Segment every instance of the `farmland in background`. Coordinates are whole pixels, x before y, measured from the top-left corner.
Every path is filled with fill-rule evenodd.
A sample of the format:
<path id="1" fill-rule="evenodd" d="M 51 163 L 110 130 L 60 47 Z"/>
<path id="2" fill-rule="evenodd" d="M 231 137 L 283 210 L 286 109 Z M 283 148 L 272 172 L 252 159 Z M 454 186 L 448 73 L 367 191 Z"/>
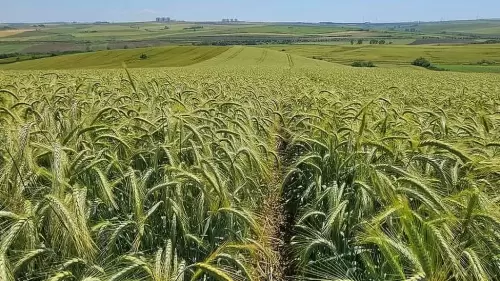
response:
<path id="1" fill-rule="evenodd" d="M 34 24 L 25 24 L 5 25 L 0 27 L 0 51 L 3 45 L 17 45 L 16 52 L 58 52 L 70 50 L 77 51 L 113 49 L 154 46 L 170 44 L 217 44 L 221 41 L 230 42 L 238 42 L 242 44 L 259 44 L 283 41 L 292 43 L 311 42 L 318 43 L 343 44 L 348 43 L 352 40 L 363 39 L 367 42 L 371 39 L 383 39 L 389 44 L 409 44 L 416 40 L 422 44 L 450 44 L 477 43 L 500 38 L 500 21 L 496 20 L 481 21 L 460 21 L 425 23 L 407 23 L 375 24 L 371 23 L 353 24 L 325 23 L 316 24 L 296 23 L 251 23 L 243 22 L 233 23 L 201 22 L 176 22 L 158 23 L 154 22 L 134 23 L 98 23 Z"/>
<path id="2" fill-rule="evenodd" d="M 400 46 L 392 45 L 388 46 L 370 45 L 360 45 L 329 46 L 308 44 L 309 45 L 276 45 L 264 46 L 268 48 L 307 57 L 321 59 L 332 62 L 347 64 L 351 63 L 356 60 L 369 60 L 379 64 L 407 65 L 416 58 L 421 57 L 425 57 L 434 62 L 440 64 L 475 64 L 482 60 L 486 60 L 500 63 L 500 44 L 484 45 L 439 46 L 428 46 L 424 45 L 414 46 Z"/>

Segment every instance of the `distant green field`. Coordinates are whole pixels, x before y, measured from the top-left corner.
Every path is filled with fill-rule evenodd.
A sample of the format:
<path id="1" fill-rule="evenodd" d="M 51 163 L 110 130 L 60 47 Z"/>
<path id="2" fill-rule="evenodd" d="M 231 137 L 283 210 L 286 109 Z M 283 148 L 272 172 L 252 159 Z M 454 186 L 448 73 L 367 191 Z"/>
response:
<path id="1" fill-rule="evenodd" d="M 30 46 L 32 44 L 26 43 L 20 43 L 22 44 L 16 43 L 0 43 L 0 54 L 5 53 L 15 53 L 20 52 L 24 49 Z"/>
<path id="2" fill-rule="evenodd" d="M 439 65 L 439 67 L 452 71 L 459 72 L 468 72 L 487 73 L 500 73 L 500 65 Z"/>
<path id="3" fill-rule="evenodd" d="M 315 58 L 337 63 L 348 64 L 358 60 L 365 60 L 383 64 L 406 65 L 418 57 L 424 57 L 428 59 L 433 63 L 438 64 L 454 65 L 463 64 L 473 64 L 481 60 L 500 61 L 500 43 L 493 45 L 472 45 L 450 46 L 432 46 L 424 45 L 416 46 L 394 45 L 356 45 L 352 46 L 348 45 L 338 46 L 310 45 L 275 45 L 266 47 L 276 50 L 283 50 L 288 53 L 294 54 L 311 58 Z"/>
<path id="4" fill-rule="evenodd" d="M 1 69 L 35 70 L 40 69 L 74 69 L 97 68 L 118 68 L 122 67 L 122 63 L 126 63 L 127 66 L 132 68 L 141 67 L 174 67 L 190 65 L 204 61 L 217 56 L 227 51 L 230 47 L 211 47 L 207 46 L 199 47 L 175 46 L 173 47 L 143 48 L 124 50 L 98 51 L 98 52 L 69 55 L 26 61 L 0 66 Z M 146 55 L 147 59 L 141 59 L 142 54 Z"/>

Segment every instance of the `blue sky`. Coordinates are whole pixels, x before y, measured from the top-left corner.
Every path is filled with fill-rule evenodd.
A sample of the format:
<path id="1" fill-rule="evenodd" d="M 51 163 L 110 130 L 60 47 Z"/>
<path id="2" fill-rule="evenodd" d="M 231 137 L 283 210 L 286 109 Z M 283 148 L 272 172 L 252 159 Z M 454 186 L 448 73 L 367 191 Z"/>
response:
<path id="1" fill-rule="evenodd" d="M 158 16 L 169 16 L 176 19 L 189 20 L 219 20 L 223 18 L 236 18 L 249 21 L 298 21 L 317 22 L 322 21 L 345 22 L 358 22 L 367 21 L 376 22 L 450 20 L 457 19 L 500 18 L 500 0 L 415 0 L 411 1 L 397 0 L 311 0 L 304 1 L 290 0 L 192 0 L 45 0 L 3 0 L 0 9 L 0 22 L 36 22 L 59 21 L 144 21 L 151 20 Z"/>

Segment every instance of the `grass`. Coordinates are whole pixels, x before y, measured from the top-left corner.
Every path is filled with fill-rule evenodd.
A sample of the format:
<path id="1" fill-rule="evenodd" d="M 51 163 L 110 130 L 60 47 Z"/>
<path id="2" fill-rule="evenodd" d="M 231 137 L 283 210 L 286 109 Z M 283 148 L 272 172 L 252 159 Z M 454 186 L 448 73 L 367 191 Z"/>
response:
<path id="1" fill-rule="evenodd" d="M 500 65 L 452 65 L 440 64 L 439 67 L 442 68 L 452 71 L 461 72 L 468 72 L 487 73 L 500 73 Z"/>
<path id="2" fill-rule="evenodd" d="M 6 65 L 1 68 L 6 69 L 16 69 L 20 70 L 37 69 L 73 69 L 96 68 L 122 68 L 122 63 L 126 63 L 128 67 L 134 68 L 143 67 L 175 67 L 191 65 L 204 61 L 217 56 L 227 51 L 230 47 L 215 47 L 205 46 L 201 47 L 173 46 L 175 47 L 142 48 L 123 50 L 113 50 L 60 56 L 40 59 L 35 61 L 27 61 Z M 141 59 L 141 54 L 146 54 L 149 59 Z"/>
<path id="3" fill-rule="evenodd" d="M 0 42 L 0 53 L 17 53 L 21 52 L 26 48 L 32 46 L 32 44 L 28 43 L 18 43 L 4 42 Z"/>

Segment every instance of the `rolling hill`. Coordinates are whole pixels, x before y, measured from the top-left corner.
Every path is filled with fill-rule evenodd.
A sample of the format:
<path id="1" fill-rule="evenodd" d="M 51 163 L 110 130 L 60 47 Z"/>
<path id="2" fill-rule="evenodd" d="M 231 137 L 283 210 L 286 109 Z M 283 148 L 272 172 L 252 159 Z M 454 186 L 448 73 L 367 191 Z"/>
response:
<path id="1" fill-rule="evenodd" d="M 121 68 L 124 62 L 128 68 L 162 67 L 207 66 L 275 66 L 286 67 L 305 66 L 330 65 L 330 63 L 311 59 L 278 51 L 262 48 L 237 46 L 231 47 L 219 47 L 205 46 L 201 47 L 185 46 L 176 46 L 174 47 L 165 47 L 143 48 L 128 50 L 114 50 L 68 55 L 31 60 L 8 64 L 0 67 L 0 69 L 25 70 L 34 70 L 49 69 L 53 70 L 74 69 L 104 69 Z"/>
<path id="2" fill-rule="evenodd" d="M 141 48 L 126 50 L 113 50 L 67 55 L 20 62 L 3 66 L 2 69 L 32 70 L 43 69 L 50 69 L 54 70 L 63 69 L 107 68 L 120 68 L 124 62 L 129 68 L 148 67 L 176 67 L 192 65 L 209 59 L 217 56 L 227 51 L 230 47 L 214 47 L 208 46 L 204 47 L 184 46 L 172 46 L 168 47 Z"/>

